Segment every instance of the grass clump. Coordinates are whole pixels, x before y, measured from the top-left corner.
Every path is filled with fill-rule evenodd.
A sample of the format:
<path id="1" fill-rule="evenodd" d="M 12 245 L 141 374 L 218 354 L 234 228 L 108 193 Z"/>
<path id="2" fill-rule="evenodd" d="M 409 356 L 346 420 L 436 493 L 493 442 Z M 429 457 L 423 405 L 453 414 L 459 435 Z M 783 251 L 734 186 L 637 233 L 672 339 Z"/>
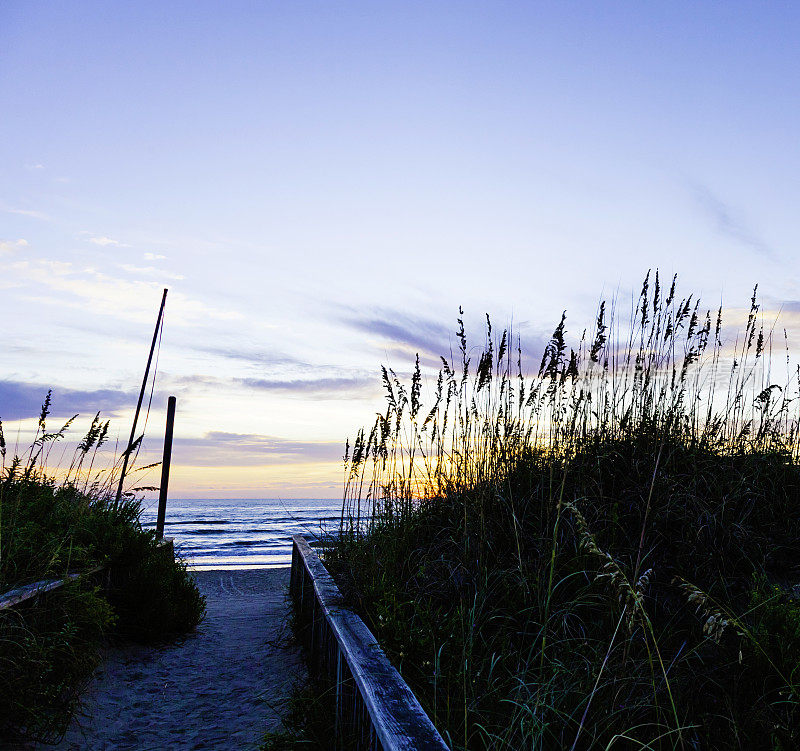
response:
<path id="1" fill-rule="evenodd" d="M 267 732 L 260 747 L 261 751 L 323 751 L 337 747 L 335 716 L 335 689 L 321 681 L 312 678 L 306 683 L 298 684 L 291 693 L 283 711 L 282 730 Z"/>
<path id="2" fill-rule="evenodd" d="M 800 742 L 800 598 L 800 471 L 797 441 L 798 378 L 787 354 L 785 379 L 774 383 L 771 333 L 762 327 L 755 292 L 740 335 L 728 344 L 722 309 L 704 312 L 693 298 L 677 298 L 675 278 L 667 290 L 649 274 L 624 326 L 614 308 L 600 304 L 594 326 L 569 347 L 564 314 L 548 343 L 538 370 L 529 376 L 508 332 L 494 337 L 488 318 L 485 345 L 473 354 L 459 319 L 459 358 L 443 359 L 430 404 L 423 406 L 419 359 L 408 385 L 384 368 L 387 409 L 345 452 L 346 482 L 341 534 L 323 551 L 327 564 L 373 630 L 453 749 L 669 749 L 796 748 Z"/>
<path id="3" fill-rule="evenodd" d="M 36 438 L 24 457 L 16 456 L 6 465 L 6 449 L 0 422 L 0 452 L 3 462 L 0 477 L 0 594 L 36 581 L 65 578 L 69 574 L 95 571 L 64 587 L 0 612 L 0 737 L 55 742 L 63 735 L 78 705 L 80 694 L 99 662 L 102 643 L 109 635 L 149 642 L 168 639 L 192 629 L 204 616 L 205 602 L 183 564 L 158 542 L 153 531 L 141 527 L 141 505 L 131 490 L 117 502 L 113 491 L 115 468 L 95 470 L 95 459 L 109 427 L 96 416 L 69 466 L 58 478 L 47 470 L 47 457 L 53 444 L 64 436 L 72 420 L 55 433 L 46 430 L 51 398 L 49 393 L 42 407 Z"/>
<path id="4" fill-rule="evenodd" d="M 0 611 L 0 679 L 3 699 L 0 703 L 0 739 L 35 740 L 57 743 L 79 705 L 81 691 L 88 683 L 99 661 L 99 648 L 116 619 L 111 607 L 95 587 L 76 581 L 68 585 L 57 594 L 52 594 L 24 607 Z"/>

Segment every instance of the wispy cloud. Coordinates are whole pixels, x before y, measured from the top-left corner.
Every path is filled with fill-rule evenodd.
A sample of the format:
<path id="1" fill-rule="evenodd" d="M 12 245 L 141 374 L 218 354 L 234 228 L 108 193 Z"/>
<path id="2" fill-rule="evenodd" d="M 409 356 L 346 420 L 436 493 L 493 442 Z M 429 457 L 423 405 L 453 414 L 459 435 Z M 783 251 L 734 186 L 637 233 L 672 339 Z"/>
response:
<path id="1" fill-rule="evenodd" d="M 96 237 L 91 237 L 87 239 L 91 243 L 105 247 L 108 246 L 118 246 L 121 244 L 117 240 L 104 236 L 100 236 Z"/>
<path id="2" fill-rule="evenodd" d="M 377 377 L 353 376 L 351 377 L 325 377 L 306 379 L 237 379 L 235 381 L 255 390 L 272 391 L 324 398 L 326 396 L 357 395 L 380 386 Z"/>
<path id="3" fill-rule="evenodd" d="M 290 367 L 295 370 L 311 371 L 319 368 L 304 361 L 274 350 L 262 349 L 250 347 L 222 346 L 211 346 L 198 345 L 190 347 L 194 351 L 218 357 L 245 362 L 255 367 L 264 368 L 279 367 L 283 368 Z"/>
<path id="4" fill-rule="evenodd" d="M 67 305 L 88 312 L 102 314 L 137 322 L 151 321 L 153 310 L 163 287 L 158 281 L 131 280 L 109 275 L 92 268 L 79 268 L 71 263 L 46 260 L 29 261 L 20 261 L 10 264 L 9 268 L 19 280 L 34 282 L 40 287 L 58 293 L 50 298 L 39 293 L 36 299 L 42 302 L 57 305 Z M 218 308 L 199 301 L 180 292 L 174 291 L 170 294 L 171 321 L 182 324 L 202 320 L 212 319 L 228 321 L 242 319 L 242 314 L 235 310 Z"/>
<path id="5" fill-rule="evenodd" d="M 74 390 L 52 386 L 52 414 L 60 416 L 71 416 L 75 414 L 93 414 L 99 410 L 108 413 L 133 405 L 135 398 L 135 394 L 113 389 L 89 390 Z M 38 416 L 49 386 L 25 382 L 0 380 L 0 419 L 4 421 L 24 419 Z"/>
<path id="6" fill-rule="evenodd" d="M 160 254 L 153 253 L 147 252 L 143 254 L 144 259 L 152 261 L 159 260 L 166 260 L 167 256 Z"/>
<path id="7" fill-rule="evenodd" d="M 765 320 L 776 320 L 778 330 L 783 326 L 791 328 L 796 328 L 800 326 L 800 300 L 796 299 L 783 299 L 767 295 L 764 295 L 761 300 L 762 304 L 761 313 Z M 744 318 L 744 310 L 742 316 Z"/>
<path id="8" fill-rule="evenodd" d="M 352 312 L 343 316 L 341 321 L 350 328 L 381 338 L 388 344 L 390 349 L 406 353 L 413 351 L 418 352 L 438 362 L 438 357 L 449 352 L 450 346 L 450 330 L 440 323 L 394 310 L 379 308 L 368 313 Z"/>
<path id="9" fill-rule="evenodd" d="M 130 246 L 115 239 L 108 236 L 98 234 L 85 230 L 78 233 L 88 242 L 103 247 L 130 247 Z"/>
<path id="10" fill-rule="evenodd" d="M 217 394 L 224 389 L 240 390 L 244 388 L 250 390 L 269 392 L 277 392 L 283 395 L 294 395 L 310 398 L 323 398 L 349 396 L 357 398 L 381 390 L 380 375 L 359 373 L 345 376 L 332 375 L 306 378 L 261 378 L 219 377 L 211 375 L 187 375 L 174 377 L 168 382 L 185 390 L 192 388 L 212 391 Z"/>
<path id="11" fill-rule="evenodd" d="M 320 442 L 292 440 L 258 434 L 247 434 L 212 431 L 207 433 L 201 438 L 176 438 L 173 445 L 173 461 L 177 464 L 200 467 L 211 466 L 257 466 L 295 464 L 323 462 L 334 462 L 340 460 L 343 452 L 343 445 L 339 442 Z"/>
<path id="12" fill-rule="evenodd" d="M 747 221 L 742 212 L 716 195 L 707 186 L 696 184 L 692 186 L 695 200 L 711 222 L 715 230 L 721 235 L 732 240 L 756 253 L 767 257 L 774 258 L 776 254 L 766 241 L 748 225 Z"/>
<path id="13" fill-rule="evenodd" d="M 166 271 L 153 266 L 143 267 L 137 266 L 130 264 L 120 264 L 119 268 L 131 274 L 153 276 L 163 279 L 180 280 L 186 279 L 184 275 Z"/>
<path id="14" fill-rule="evenodd" d="M 19 215 L 43 221 L 51 221 L 51 218 L 43 212 L 37 210 L 17 208 L 0 203 L 0 211 L 10 214 Z"/>
<path id="15" fill-rule="evenodd" d="M 24 239 L 19 239 L 15 241 L 5 240 L 0 240 L 0 256 L 5 255 L 11 255 L 23 248 L 29 247 L 28 241 Z"/>
<path id="16" fill-rule="evenodd" d="M 44 170 L 45 168 L 44 164 L 38 163 L 34 163 L 36 164 L 31 164 L 25 165 L 27 170 L 37 171 Z"/>
<path id="17" fill-rule="evenodd" d="M 340 318 L 346 326 L 382 340 L 386 355 L 401 361 L 401 367 L 413 365 L 413 357 L 419 353 L 421 365 L 434 369 L 440 369 L 442 356 L 449 361 L 452 354 L 458 359 L 456 335 L 457 322 L 454 316 L 451 325 L 389 309 L 381 308 L 368 313 L 351 313 Z M 523 360 L 531 358 L 535 360 L 540 357 L 550 337 L 546 329 L 533 330 L 529 321 L 515 322 L 511 331 L 514 341 L 512 349 L 516 348 L 518 340 L 522 351 Z M 468 348 L 485 346 L 486 324 L 484 319 L 465 321 Z M 495 326 L 493 336 L 501 336 L 503 328 L 509 328 L 510 324 Z"/>

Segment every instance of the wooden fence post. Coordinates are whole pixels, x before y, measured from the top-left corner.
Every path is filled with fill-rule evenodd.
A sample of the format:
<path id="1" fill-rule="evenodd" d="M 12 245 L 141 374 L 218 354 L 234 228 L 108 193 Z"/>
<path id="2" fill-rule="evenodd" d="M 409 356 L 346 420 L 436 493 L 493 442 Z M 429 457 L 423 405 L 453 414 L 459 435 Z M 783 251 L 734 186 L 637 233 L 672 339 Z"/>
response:
<path id="1" fill-rule="evenodd" d="M 157 518 L 156 535 L 159 540 L 163 538 L 167 498 L 173 436 L 173 428 L 176 405 L 176 396 L 170 396 L 168 400 L 167 418 L 163 452 L 158 514 Z"/>

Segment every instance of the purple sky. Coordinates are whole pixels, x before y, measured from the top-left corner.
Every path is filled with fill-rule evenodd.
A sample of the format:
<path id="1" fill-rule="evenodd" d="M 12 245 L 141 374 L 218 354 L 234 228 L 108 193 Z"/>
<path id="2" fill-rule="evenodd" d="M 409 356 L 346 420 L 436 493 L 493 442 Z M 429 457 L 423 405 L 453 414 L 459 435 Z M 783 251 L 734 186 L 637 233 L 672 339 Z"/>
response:
<path id="1" fill-rule="evenodd" d="M 700 293 L 709 305 L 745 306 L 757 281 L 768 309 L 786 308 L 791 334 L 800 304 L 797 207 L 800 203 L 800 46 L 800 6 L 793 3 L 487 2 L 225 2 L 7 2 L 0 4 L 0 284 L 6 319 L 0 334 L 0 416 L 8 436 L 25 443 L 46 388 L 53 387 L 58 415 L 103 410 L 125 437 L 162 288 L 170 286 L 153 425 L 163 424 L 164 394 L 177 394 L 179 453 L 172 488 L 190 496 L 336 496 L 340 485 L 339 447 L 380 408 L 379 364 L 407 371 L 417 350 L 428 363 L 449 347 L 459 304 L 476 333 L 486 311 L 499 327 L 513 320 L 533 358 L 565 307 L 576 330 L 588 324 L 600 295 L 629 294 L 650 267 L 681 275 L 683 291 Z"/>

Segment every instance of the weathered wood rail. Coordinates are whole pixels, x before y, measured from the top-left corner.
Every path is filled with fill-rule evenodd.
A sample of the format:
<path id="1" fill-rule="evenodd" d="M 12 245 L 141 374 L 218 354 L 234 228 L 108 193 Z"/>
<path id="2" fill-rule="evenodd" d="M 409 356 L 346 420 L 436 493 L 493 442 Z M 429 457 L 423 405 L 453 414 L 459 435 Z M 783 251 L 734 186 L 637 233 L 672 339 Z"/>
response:
<path id="1" fill-rule="evenodd" d="M 97 566 L 85 572 L 68 574 L 65 578 L 57 579 L 41 580 L 6 592 L 0 595 L 0 610 L 11 608 L 46 593 L 59 588 L 76 579 L 82 576 L 90 576 L 98 573 L 103 570 L 103 566 Z"/>
<path id="2" fill-rule="evenodd" d="M 446 751 L 448 747 L 397 670 L 393 667 L 365 623 L 351 610 L 343 606 L 341 593 L 319 558 L 302 536 L 296 535 L 293 539 L 293 549 L 290 590 L 297 610 L 300 636 L 306 647 L 310 670 L 334 686 L 336 710 L 335 731 L 338 747 L 371 751 Z"/>
<path id="3" fill-rule="evenodd" d="M 101 564 L 86 571 L 67 574 L 64 578 L 42 580 L 19 587 L 0 594 L 0 610 L 8 609 L 17 606 L 48 592 L 58 589 L 80 577 L 92 576 L 105 572 L 107 576 L 104 586 L 108 586 L 108 569 Z M 157 546 L 165 556 L 174 557 L 174 544 L 172 538 L 163 538 L 158 541 Z"/>

